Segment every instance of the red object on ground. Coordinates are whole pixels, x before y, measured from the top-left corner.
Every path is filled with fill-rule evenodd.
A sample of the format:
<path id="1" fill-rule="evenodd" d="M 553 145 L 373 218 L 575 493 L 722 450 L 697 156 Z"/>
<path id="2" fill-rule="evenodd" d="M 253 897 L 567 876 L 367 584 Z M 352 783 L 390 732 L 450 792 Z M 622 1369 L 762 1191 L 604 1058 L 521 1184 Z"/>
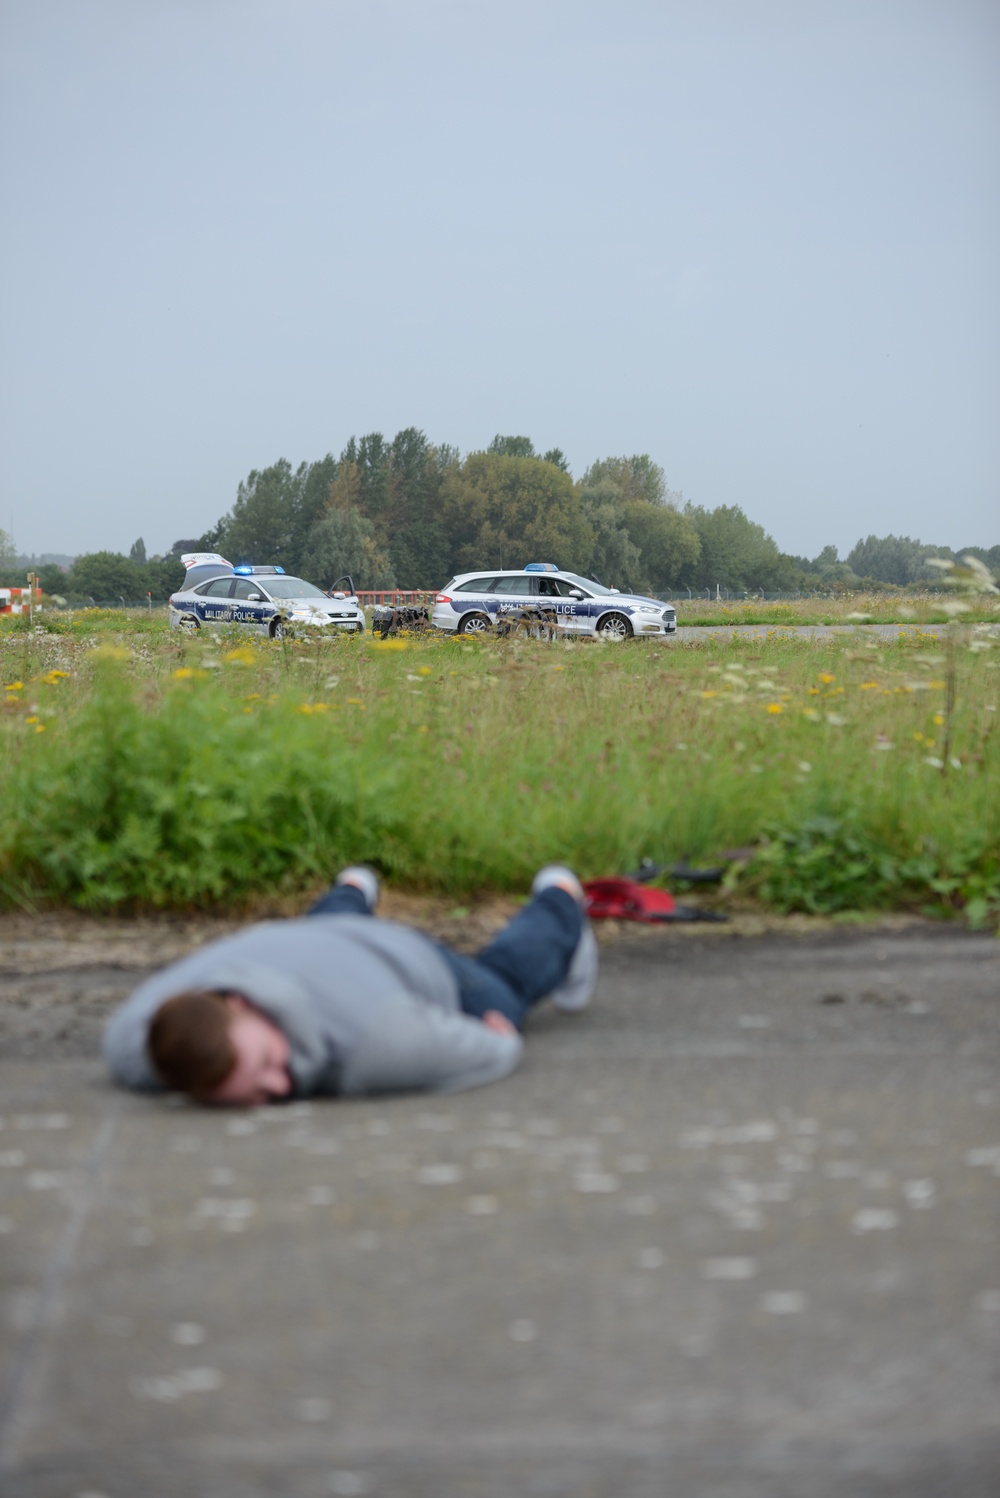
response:
<path id="1" fill-rule="evenodd" d="M 678 908 L 672 895 L 667 891 L 620 877 L 586 881 L 583 886 L 587 899 L 587 914 L 592 919 L 604 918 L 652 923 L 674 918 Z"/>

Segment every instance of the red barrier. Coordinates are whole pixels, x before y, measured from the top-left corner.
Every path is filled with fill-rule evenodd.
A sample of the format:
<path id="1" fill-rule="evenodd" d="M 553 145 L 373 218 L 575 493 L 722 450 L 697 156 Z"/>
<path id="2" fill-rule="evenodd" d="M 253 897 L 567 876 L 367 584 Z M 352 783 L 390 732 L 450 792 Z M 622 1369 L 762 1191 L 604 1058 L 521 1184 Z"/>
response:
<path id="1" fill-rule="evenodd" d="M 10 588 L 0 588 L 0 614 L 20 614 L 28 608 L 32 601 L 32 591 L 30 587 L 14 587 Z M 34 601 L 37 607 L 41 602 L 42 590 L 37 587 L 34 591 Z"/>
<path id="2" fill-rule="evenodd" d="M 437 590 L 414 590 L 388 589 L 386 590 L 358 590 L 356 595 L 362 607 L 379 605 L 400 606 L 426 605 L 433 602 L 437 595 Z"/>

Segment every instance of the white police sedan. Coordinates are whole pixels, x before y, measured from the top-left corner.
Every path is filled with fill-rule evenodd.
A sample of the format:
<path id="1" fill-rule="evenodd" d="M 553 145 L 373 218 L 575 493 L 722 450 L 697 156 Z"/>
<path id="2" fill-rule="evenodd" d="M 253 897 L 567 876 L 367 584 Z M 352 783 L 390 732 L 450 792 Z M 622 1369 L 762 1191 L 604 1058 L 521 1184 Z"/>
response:
<path id="1" fill-rule="evenodd" d="M 484 633 L 506 614 L 532 603 L 554 611 L 560 630 L 570 635 L 590 636 L 609 641 L 621 641 L 634 637 L 664 637 L 676 633 L 676 612 L 670 604 L 643 596 L 622 593 L 597 582 L 557 568 L 553 563 L 530 563 L 520 570 L 485 570 L 456 576 L 437 594 L 431 623 L 441 630 L 463 634 Z"/>
<path id="2" fill-rule="evenodd" d="M 286 575 L 281 567 L 239 565 L 234 568 L 221 558 L 187 563 L 189 571 L 185 587 L 171 595 L 168 606 L 170 626 L 194 632 L 211 625 L 239 625 L 276 638 L 300 626 L 331 628 L 361 634 L 365 629 L 365 616 L 354 593 L 333 592 L 330 596 L 306 580 Z"/>

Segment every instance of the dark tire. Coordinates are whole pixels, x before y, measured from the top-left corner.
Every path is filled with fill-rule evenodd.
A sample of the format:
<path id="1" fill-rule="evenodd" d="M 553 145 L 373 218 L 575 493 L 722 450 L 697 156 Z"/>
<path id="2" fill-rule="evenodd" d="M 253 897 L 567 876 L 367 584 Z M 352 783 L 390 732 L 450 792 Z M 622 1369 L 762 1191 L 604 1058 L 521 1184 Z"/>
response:
<path id="1" fill-rule="evenodd" d="M 633 635 L 633 628 L 627 617 L 620 613 L 612 613 L 603 617 L 598 627 L 597 632 L 598 637 L 607 642 L 617 643 L 630 639 Z"/>
<path id="2" fill-rule="evenodd" d="M 269 637 L 274 640 L 279 640 L 291 634 L 290 631 L 282 619 L 275 619 L 271 624 L 269 630 Z"/>
<path id="3" fill-rule="evenodd" d="M 491 623 L 487 615 L 480 613 L 474 613 L 463 617 L 458 628 L 458 634 L 472 634 L 481 635 L 490 631 Z"/>
<path id="4" fill-rule="evenodd" d="M 192 634 L 197 633 L 201 627 L 200 622 L 195 616 L 184 616 L 179 622 L 179 627 L 182 631 Z"/>

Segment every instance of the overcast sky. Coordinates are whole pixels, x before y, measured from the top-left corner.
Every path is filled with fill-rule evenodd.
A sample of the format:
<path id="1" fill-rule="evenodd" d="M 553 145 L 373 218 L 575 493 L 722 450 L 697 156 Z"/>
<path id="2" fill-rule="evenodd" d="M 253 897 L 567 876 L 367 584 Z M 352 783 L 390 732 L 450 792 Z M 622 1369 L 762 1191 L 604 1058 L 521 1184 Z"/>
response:
<path id="1" fill-rule="evenodd" d="M 126 549 L 141 534 L 151 553 L 205 529 L 231 505 L 241 477 L 284 456 L 296 463 L 339 452 L 350 435 L 415 426 L 468 452 L 507 432 L 564 449 L 577 476 L 598 456 L 648 451 L 688 501 L 739 505 L 795 554 L 895 531 L 954 546 L 1000 542 L 1000 7 L 995 0 L 111 0 L 2 0 L 0 91 L 0 522 L 24 552 Z"/>

